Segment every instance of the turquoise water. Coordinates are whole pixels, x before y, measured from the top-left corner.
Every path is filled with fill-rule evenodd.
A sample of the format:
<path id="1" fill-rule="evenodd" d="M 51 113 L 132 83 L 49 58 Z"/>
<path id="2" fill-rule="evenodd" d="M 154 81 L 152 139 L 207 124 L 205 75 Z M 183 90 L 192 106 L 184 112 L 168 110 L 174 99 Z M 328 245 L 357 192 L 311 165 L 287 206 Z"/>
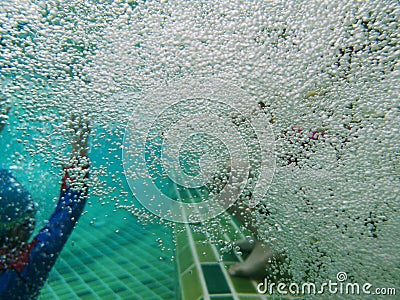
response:
<path id="1" fill-rule="evenodd" d="M 97 225 L 89 225 L 90 218 L 104 212 L 104 210 L 97 210 L 98 214 L 93 213 L 95 209 L 82 217 L 79 224 L 62 253 L 46 285 L 43 290 L 39 299 L 176 299 L 176 290 L 177 282 L 175 264 L 170 261 L 170 255 L 160 250 L 159 244 L 155 239 L 155 234 L 168 240 L 168 235 L 156 226 L 148 226 L 144 228 L 136 223 L 128 214 L 120 213 L 114 213 L 108 218 L 98 218 Z M 124 217 L 128 217 L 127 221 L 121 221 Z"/>
<path id="2" fill-rule="evenodd" d="M 85 210 L 74 231 L 66 244 L 43 289 L 39 299 L 176 299 L 177 276 L 173 259 L 174 255 L 173 232 L 172 228 L 150 223 L 144 225 L 127 211 L 115 208 L 112 200 L 120 191 L 115 192 L 103 197 L 96 195 L 96 189 L 92 188 Z M 10 168 L 16 177 L 28 187 L 37 205 L 37 221 L 35 233 L 42 227 L 50 216 L 55 206 L 59 193 L 61 176 L 58 168 L 51 165 L 51 159 L 46 163 L 47 158 L 30 158 L 19 141 L 19 130 L 12 126 L 18 113 L 17 107 L 13 107 L 10 122 L 1 135 L 0 147 L 5 150 L 2 159 L 2 166 Z M 103 147 L 93 149 L 91 155 L 93 169 L 101 165 L 110 145 L 103 141 Z M 113 157 L 115 164 L 110 163 L 109 173 L 123 172 L 119 157 Z M 112 188 L 115 184 L 110 176 L 104 176 L 105 184 Z M 35 137 L 35 130 L 27 131 L 32 141 Z M 129 189 L 123 176 L 120 174 L 122 180 L 125 184 L 126 189 Z M 64 154 L 68 156 L 68 148 Z M 21 156 L 27 157 L 20 161 Z"/>
<path id="3" fill-rule="evenodd" d="M 167 224 L 141 206 L 128 186 L 122 165 L 122 149 L 126 126 L 137 106 L 144 112 L 132 120 L 141 136 L 154 132 L 154 141 L 169 141 L 173 149 L 177 144 L 181 145 L 179 167 L 185 175 L 196 176 L 213 166 L 240 165 L 240 162 L 249 161 L 254 175 L 266 174 L 274 178 L 263 182 L 261 202 L 264 210 L 252 212 L 250 223 L 256 227 L 259 240 L 272 245 L 291 257 L 286 265 L 296 281 L 304 278 L 320 282 L 335 278 L 339 272 L 345 272 L 353 282 L 371 282 L 376 287 L 399 289 L 399 1 L 1 1 L 0 70 L 1 94 L 12 108 L 9 124 L 0 137 L 0 166 L 9 168 L 27 186 L 38 206 L 36 232 L 45 224 L 57 203 L 63 164 L 67 162 L 71 149 L 66 127 L 71 113 L 89 112 L 92 128 L 90 157 L 92 160 L 90 198 L 82 218 L 60 257 L 41 296 L 44 299 L 175 299 L 178 275 L 187 282 L 202 277 L 195 274 L 200 263 L 180 262 L 196 276 L 176 274 L 172 224 Z M 149 170 L 156 187 L 175 201 L 182 195 L 201 206 L 202 195 L 209 196 L 209 190 L 184 188 L 178 194 L 171 184 L 176 178 L 164 176 L 165 169 L 158 164 L 163 156 L 149 145 L 146 175 Z M 233 126 L 228 112 L 234 107 L 253 128 L 273 128 L 273 136 L 262 136 L 259 141 L 268 141 L 269 153 L 275 154 L 271 173 L 260 171 L 259 152 L 252 157 L 247 151 L 256 137 L 245 130 L 239 133 L 242 121 Z M 232 249 L 233 245 L 220 238 L 226 228 L 214 219 L 203 223 L 192 234 L 201 233 L 216 242 L 212 246 L 214 259 L 221 248 Z M 182 105 L 203 97 L 227 107 L 219 111 L 208 110 L 197 118 L 174 107 L 178 100 Z M 310 132 L 325 133 L 321 140 L 310 141 Z M 187 254 L 189 245 L 181 245 L 181 253 Z M 158 121 L 171 121 L 158 130 Z M 198 248 L 191 244 L 190 250 L 197 257 Z M 175 123 L 178 113 L 188 118 Z M 186 285 L 187 290 L 196 290 L 200 285 Z M 210 182 L 227 179 L 210 176 Z M 248 136 L 241 145 L 240 136 Z M 189 243 L 197 239 L 182 239 Z"/>
<path id="4" fill-rule="evenodd" d="M 176 290 L 177 282 L 175 264 L 170 261 L 171 257 L 166 251 L 161 251 L 160 246 L 154 235 L 163 236 L 164 240 L 171 238 L 157 226 L 145 226 L 139 225 L 126 213 L 111 213 L 110 217 L 98 218 L 99 213 L 103 214 L 105 210 L 97 210 L 98 214 L 93 213 L 96 209 L 82 217 L 78 226 L 63 251 L 50 276 L 46 285 L 43 290 L 39 299 L 176 299 Z M 96 225 L 89 225 L 91 216 L 97 216 L 98 221 Z M 127 221 L 121 221 L 124 217 L 128 217 Z"/>

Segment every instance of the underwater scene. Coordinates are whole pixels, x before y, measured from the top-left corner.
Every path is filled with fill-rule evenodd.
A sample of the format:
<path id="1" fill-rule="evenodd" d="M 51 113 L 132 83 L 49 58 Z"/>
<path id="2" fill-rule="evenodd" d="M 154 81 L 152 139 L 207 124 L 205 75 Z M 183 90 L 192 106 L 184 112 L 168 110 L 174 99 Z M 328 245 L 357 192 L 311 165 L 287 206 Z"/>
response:
<path id="1" fill-rule="evenodd" d="M 400 100 L 400 4 L 395 0 L 338 1 L 276 0 L 272 1 L 92 0 L 0 0 L 0 300 L 27 299 L 164 299 L 168 300 L 323 299 L 400 299 Z"/>

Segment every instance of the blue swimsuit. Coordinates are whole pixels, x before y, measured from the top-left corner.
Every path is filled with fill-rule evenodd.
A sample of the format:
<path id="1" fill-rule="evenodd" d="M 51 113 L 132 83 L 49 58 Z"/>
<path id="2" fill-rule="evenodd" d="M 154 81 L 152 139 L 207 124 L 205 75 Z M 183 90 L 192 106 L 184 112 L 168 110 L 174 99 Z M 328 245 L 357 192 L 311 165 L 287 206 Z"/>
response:
<path id="1" fill-rule="evenodd" d="M 57 206 L 48 223 L 36 236 L 32 241 L 15 250 L 0 249 L 0 300 L 25 299 L 34 299 L 38 297 L 40 290 L 43 286 L 62 249 L 69 237 L 84 208 L 87 198 L 87 187 L 84 183 L 84 178 L 88 177 L 87 166 L 83 168 L 85 172 L 81 172 L 81 179 L 79 176 L 70 176 L 70 171 L 76 170 L 76 165 L 65 169 L 65 175 L 62 182 L 62 186 L 59 200 Z M 82 184 L 77 188 L 71 185 L 77 181 Z"/>

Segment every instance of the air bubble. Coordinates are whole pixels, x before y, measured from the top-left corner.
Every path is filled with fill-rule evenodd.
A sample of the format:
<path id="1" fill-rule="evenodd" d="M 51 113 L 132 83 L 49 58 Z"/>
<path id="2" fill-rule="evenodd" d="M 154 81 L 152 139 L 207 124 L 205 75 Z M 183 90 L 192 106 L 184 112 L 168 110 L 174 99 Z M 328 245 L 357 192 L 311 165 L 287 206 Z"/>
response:
<path id="1" fill-rule="evenodd" d="M 399 239 L 394 238 L 399 227 L 398 176 L 399 172 L 398 131 L 399 117 L 398 90 L 398 1 L 304 1 L 286 0 L 279 4 L 263 2 L 252 3 L 229 1 L 204 3 L 195 1 L 100 2 L 72 0 L 47 10 L 43 3 L 5 1 L 0 14 L 2 41 L 0 116 L 4 115 L 4 106 L 12 105 L 8 123 L 1 135 L 6 159 L 3 163 L 17 172 L 22 171 L 41 207 L 48 207 L 49 199 L 41 199 L 49 176 L 58 178 L 58 171 L 67 161 L 65 153 L 70 148 L 66 123 L 72 113 L 87 111 L 92 126 L 90 198 L 115 218 L 121 209 L 130 212 L 125 222 L 155 223 L 170 227 L 165 218 L 158 218 L 140 206 L 134 197 L 140 195 L 140 188 L 149 189 L 157 172 L 167 177 L 165 170 L 145 166 L 161 162 L 152 151 L 140 164 L 123 171 L 120 149 L 129 150 L 123 143 L 126 124 L 140 101 L 158 87 L 171 86 L 180 79 L 217 78 L 233 82 L 251 96 L 249 100 L 237 99 L 234 106 L 238 109 L 248 105 L 256 110 L 262 102 L 262 114 L 253 116 L 273 125 L 275 150 L 271 148 L 277 163 L 272 184 L 262 195 L 260 203 L 253 208 L 240 203 L 232 214 L 246 224 L 238 230 L 222 225 L 230 220 L 231 214 L 222 222 L 204 222 L 199 230 L 224 251 L 230 251 L 221 237 L 224 233 L 240 238 L 243 231 L 256 231 L 245 235 L 248 240 L 260 240 L 288 254 L 287 265 L 295 279 L 326 282 L 337 270 L 350 272 L 358 282 L 380 283 L 388 287 L 400 281 L 396 267 Z M 232 161 L 220 168 L 208 197 L 215 197 L 229 183 Z M 216 155 L 209 160 L 200 160 L 184 170 L 187 174 L 208 170 L 220 157 Z M 125 175 L 135 177 L 146 176 L 149 180 L 132 192 L 125 184 Z M 159 184 L 168 196 L 178 198 L 182 193 L 172 180 Z M 183 149 L 193 154 L 202 142 L 201 138 L 192 138 Z M 220 111 L 212 124 L 232 125 L 225 111 Z M 152 99 L 146 111 L 150 113 L 158 108 L 161 100 Z M 218 101 L 225 99 L 231 90 L 221 87 Z M 254 185 L 256 173 L 251 169 L 249 183 Z M 218 140 L 208 144 L 214 151 L 220 144 Z M 254 156 L 252 167 L 264 161 Z M 139 131 L 145 135 L 149 127 L 146 123 Z M 141 157 L 131 151 L 132 160 L 139 161 Z M 50 171 L 44 175 L 39 172 L 44 165 Z M 200 221 L 197 214 L 189 216 L 193 222 Z M 175 212 L 158 206 L 170 216 Z M 140 167 L 147 172 L 132 175 Z M 146 190 L 149 200 L 156 202 L 152 195 Z M 95 226 L 100 220 L 91 219 L 90 224 Z M 203 199 L 203 189 L 195 200 Z M 171 138 L 166 129 L 164 139 Z M 184 99 L 193 99 L 191 92 Z"/>

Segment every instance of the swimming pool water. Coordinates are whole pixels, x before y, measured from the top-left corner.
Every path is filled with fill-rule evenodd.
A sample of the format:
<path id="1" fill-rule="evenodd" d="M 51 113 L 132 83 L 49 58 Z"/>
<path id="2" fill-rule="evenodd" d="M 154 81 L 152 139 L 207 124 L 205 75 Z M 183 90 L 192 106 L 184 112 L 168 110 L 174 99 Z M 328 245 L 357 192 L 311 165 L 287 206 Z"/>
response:
<path id="1" fill-rule="evenodd" d="M 187 226 L 177 233 L 176 227 L 161 220 L 139 206 L 125 179 L 121 151 L 126 125 L 135 107 L 142 105 L 143 112 L 153 112 L 167 107 L 154 120 L 138 117 L 132 120 L 144 134 L 154 132 L 155 140 L 179 144 L 176 137 L 186 137 L 181 157 L 189 160 L 179 166 L 186 175 L 198 175 L 204 161 L 207 170 L 216 161 L 211 154 L 224 153 L 220 164 L 228 163 L 229 145 L 242 155 L 252 142 L 236 143 L 241 136 L 256 137 L 247 132 L 238 130 L 252 115 L 255 110 L 262 120 L 260 124 L 273 127 L 272 147 L 277 161 L 271 185 L 263 183 L 262 196 L 263 210 L 253 213 L 251 222 L 257 223 L 257 233 L 262 241 L 290 254 L 288 266 L 296 279 L 329 280 L 344 271 L 352 282 L 370 281 L 377 288 L 399 287 L 400 220 L 399 215 L 399 94 L 399 9 L 397 0 L 333 1 L 191 1 L 75 0 L 63 1 L 30 1 L 2 1 L 0 12 L 0 99 L 12 107 L 9 123 L 0 139 L 0 166 L 11 169 L 15 176 L 27 186 L 37 204 L 37 232 L 51 215 L 58 197 L 62 169 L 71 149 L 66 129 L 71 113 L 88 112 L 93 130 L 90 139 L 92 166 L 90 196 L 85 212 L 62 253 L 40 297 L 47 299 L 175 299 L 182 295 L 221 299 L 262 299 L 261 295 L 253 296 L 255 282 L 238 280 L 227 275 L 227 266 L 241 258 L 231 254 L 228 262 L 220 259 L 221 248 L 232 246 L 227 228 L 240 235 L 229 216 L 201 224 L 205 233 Z M 171 188 L 167 197 L 201 204 L 201 195 L 208 195 L 209 190 L 184 189 L 177 191 L 171 181 L 157 178 L 155 184 L 159 190 Z M 183 104 L 193 105 L 205 95 L 224 109 L 206 110 L 196 121 Z M 153 175 L 165 175 L 159 164 L 163 156 L 149 145 L 147 171 L 154 162 Z M 214 278 L 222 285 L 216 287 L 207 276 L 214 273 L 225 277 Z M 255 169 L 259 168 L 258 156 L 247 155 Z M 236 108 L 246 118 L 235 118 L 228 112 Z M 200 129 L 195 135 L 184 136 L 188 127 Z M 210 80 L 207 93 L 203 93 L 205 80 Z M 161 130 L 157 130 L 157 121 L 166 121 Z M 178 114 L 188 118 L 175 124 Z"/>
<path id="2" fill-rule="evenodd" d="M 167 237 L 164 229 L 156 225 L 150 225 L 145 228 L 132 220 L 128 213 L 121 212 L 102 218 L 97 216 L 96 225 L 90 225 L 89 221 L 95 214 L 89 210 L 88 214 L 84 215 L 63 251 L 41 294 L 39 299 L 176 299 L 176 291 L 177 281 L 175 263 L 171 261 L 170 253 L 162 252 L 156 240 L 155 235 Z M 124 217 L 128 217 L 127 221 L 123 221 Z M 172 241 L 172 233 L 169 232 L 170 237 Z"/>

